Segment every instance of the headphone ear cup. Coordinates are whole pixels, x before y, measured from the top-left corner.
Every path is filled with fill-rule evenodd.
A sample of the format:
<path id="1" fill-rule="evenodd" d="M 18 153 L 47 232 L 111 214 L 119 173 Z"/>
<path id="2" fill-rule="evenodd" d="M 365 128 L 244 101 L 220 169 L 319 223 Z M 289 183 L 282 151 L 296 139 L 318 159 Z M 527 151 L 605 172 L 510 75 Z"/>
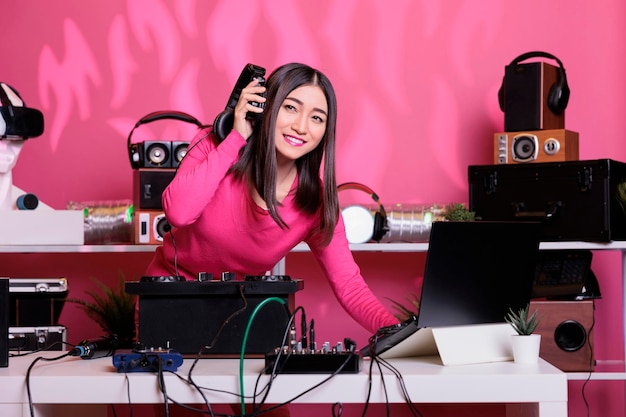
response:
<path id="1" fill-rule="evenodd" d="M 566 81 L 564 79 L 565 75 L 561 72 L 559 81 L 553 84 L 550 89 L 548 99 L 548 106 L 551 111 L 557 115 L 563 112 L 567 106 L 569 99 L 570 91 Z"/>
<path id="2" fill-rule="evenodd" d="M 372 237 L 373 241 L 379 242 L 384 236 L 388 231 L 386 215 L 382 215 L 381 211 L 376 211 L 374 219 L 374 229 Z"/>
<path id="3" fill-rule="evenodd" d="M 504 87 L 504 81 L 505 83 L 504 76 L 502 82 L 502 83 L 498 91 L 498 100 L 501 111 L 505 111 L 505 106 Z"/>
<path id="4" fill-rule="evenodd" d="M 222 142 L 230 132 L 233 128 L 234 122 L 234 112 L 230 109 L 226 109 L 217 116 L 214 122 L 213 127 L 213 131 L 218 142 Z"/>

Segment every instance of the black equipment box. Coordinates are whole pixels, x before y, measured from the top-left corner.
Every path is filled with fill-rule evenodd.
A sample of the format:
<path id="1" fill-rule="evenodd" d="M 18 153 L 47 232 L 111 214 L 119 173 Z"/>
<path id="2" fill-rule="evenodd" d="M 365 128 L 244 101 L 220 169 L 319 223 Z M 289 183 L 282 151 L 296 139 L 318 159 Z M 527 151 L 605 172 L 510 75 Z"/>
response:
<path id="1" fill-rule="evenodd" d="M 223 281 L 126 282 L 126 292 L 139 295 L 138 322 L 138 342 L 148 348 L 169 348 L 185 355 L 201 353 L 207 355 L 232 356 L 241 354 L 244 337 L 247 333 L 245 356 L 264 355 L 281 345 L 290 317 L 295 305 L 295 293 L 303 288 L 303 280 L 251 281 L 235 280 Z"/>
<path id="2" fill-rule="evenodd" d="M 542 241 L 577 241 L 606 242 L 614 240 L 626 240 L 626 164 L 608 159 L 595 160 L 498 165 L 468 166 L 469 192 L 469 210 L 475 212 L 476 218 L 492 221 L 530 220 L 543 222 Z"/>
<path id="3" fill-rule="evenodd" d="M 9 327 L 8 342 L 10 351 L 26 352 L 42 350 L 55 351 L 65 351 L 67 343 L 67 328 L 64 326 L 41 326 L 39 327 Z"/>
<path id="4" fill-rule="evenodd" d="M 0 367 L 8 367 L 8 361 L 9 357 L 8 352 L 9 351 L 8 344 L 8 316 L 9 310 L 8 306 L 9 292 L 9 279 L 5 277 L 0 277 Z"/>
<path id="5" fill-rule="evenodd" d="M 11 278 L 9 281 L 9 326 L 51 326 L 58 325 L 60 316 L 68 293 L 68 287 L 66 278 Z"/>

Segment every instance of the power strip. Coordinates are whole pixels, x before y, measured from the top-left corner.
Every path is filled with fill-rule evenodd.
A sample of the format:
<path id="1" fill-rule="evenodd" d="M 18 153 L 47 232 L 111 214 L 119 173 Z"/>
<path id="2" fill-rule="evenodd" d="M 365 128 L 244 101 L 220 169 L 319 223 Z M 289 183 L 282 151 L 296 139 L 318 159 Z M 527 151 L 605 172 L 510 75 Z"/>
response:
<path id="1" fill-rule="evenodd" d="M 265 373 L 270 375 L 276 367 L 275 373 L 292 374 L 325 373 L 358 373 L 360 370 L 360 365 L 362 358 L 358 352 L 309 352 L 299 352 L 289 350 L 271 352 L 265 356 Z M 275 367 L 277 359 L 279 364 Z"/>

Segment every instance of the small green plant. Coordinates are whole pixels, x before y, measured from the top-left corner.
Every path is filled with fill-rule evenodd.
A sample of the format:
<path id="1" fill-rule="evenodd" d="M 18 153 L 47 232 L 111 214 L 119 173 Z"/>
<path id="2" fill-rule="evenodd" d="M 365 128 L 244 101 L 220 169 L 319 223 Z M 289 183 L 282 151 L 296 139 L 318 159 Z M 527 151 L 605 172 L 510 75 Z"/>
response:
<path id="1" fill-rule="evenodd" d="M 131 347 L 135 336 L 135 296 L 128 294 L 125 290 L 125 282 L 124 275 L 119 273 L 117 291 L 113 288 L 108 287 L 103 283 L 93 278 L 93 280 L 100 290 L 100 293 L 93 291 L 85 291 L 93 299 L 90 301 L 79 299 L 69 299 L 68 301 L 79 305 L 89 318 L 93 319 L 107 335 L 116 335 L 120 342 L 120 347 Z"/>
<path id="2" fill-rule="evenodd" d="M 419 308 L 419 297 L 414 293 L 407 296 L 406 299 L 410 305 L 408 307 L 398 301 L 387 298 L 392 302 L 392 307 L 397 311 L 393 316 L 402 322 L 405 321 L 418 314 Z"/>
<path id="3" fill-rule="evenodd" d="M 461 203 L 449 203 L 445 208 L 443 214 L 444 219 L 448 221 L 475 221 L 475 213 L 470 211 Z"/>
<path id="4" fill-rule="evenodd" d="M 529 317 L 530 303 L 523 308 L 521 308 L 516 312 L 509 307 L 509 311 L 505 317 L 505 321 L 511 325 L 519 335 L 532 335 L 539 323 L 538 310 L 535 310 Z"/>

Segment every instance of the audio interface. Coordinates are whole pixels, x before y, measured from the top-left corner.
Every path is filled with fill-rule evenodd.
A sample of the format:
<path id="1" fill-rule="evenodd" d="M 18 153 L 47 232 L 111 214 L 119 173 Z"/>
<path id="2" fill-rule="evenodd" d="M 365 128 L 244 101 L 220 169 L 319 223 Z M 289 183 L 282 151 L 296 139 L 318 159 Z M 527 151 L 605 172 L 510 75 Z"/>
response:
<path id="1" fill-rule="evenodd" d="M 166 371 L 175 372 L 183 362 L 183 358 L 181 354 L 171 349 L 147 349 L 143 350 L 118 350 L 114 355 L 112 361 L 114 366 L 119 373 L 142 372 L 155 372 Z"/>

